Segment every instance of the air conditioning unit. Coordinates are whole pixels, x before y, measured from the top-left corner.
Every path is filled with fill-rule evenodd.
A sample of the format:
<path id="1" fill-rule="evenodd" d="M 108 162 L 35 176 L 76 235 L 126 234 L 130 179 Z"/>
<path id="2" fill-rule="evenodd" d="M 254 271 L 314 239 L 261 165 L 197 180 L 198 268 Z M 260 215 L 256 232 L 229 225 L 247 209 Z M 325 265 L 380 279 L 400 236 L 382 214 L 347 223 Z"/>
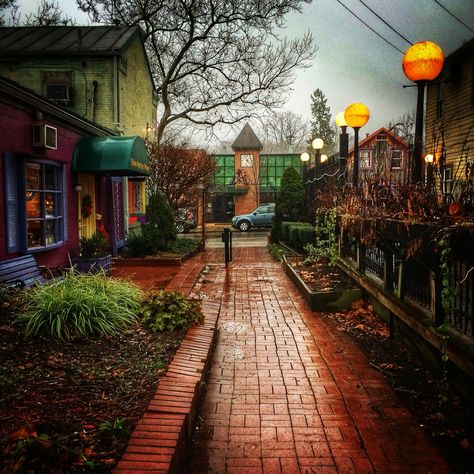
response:
<path id="1" fill-rule="evenodd" d="M 44 123 L 37 123 L 33 125 L 33 147 L 40 147 L 52 149 L 57 149 L 57 128 L 51 126 Z"/>
<path id="2" fill-rule="evenodd" d="M 62 104 L 68 104 L 71 100 L 71 90 L 69 84 L 46 84 L 46 97 L 51 100 L 55 101 Z"/>

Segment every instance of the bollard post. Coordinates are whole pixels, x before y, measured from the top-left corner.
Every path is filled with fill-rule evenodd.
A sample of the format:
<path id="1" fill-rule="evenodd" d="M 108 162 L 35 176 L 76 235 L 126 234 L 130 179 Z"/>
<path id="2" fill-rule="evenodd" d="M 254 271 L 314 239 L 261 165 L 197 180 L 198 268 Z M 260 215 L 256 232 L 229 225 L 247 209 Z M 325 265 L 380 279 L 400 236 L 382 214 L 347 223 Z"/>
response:
<path id="1" fill-rule="evenodd" d="M 231 259 L 230 254 L 230 247 L 229 243 L 230 239 L 230 232 L 228 228 L 224 228 L 224 230 L 222 234 L 222 242 L 224 242 L 225 258 L 225 266 L 227 267 L 228 264 Z"/>

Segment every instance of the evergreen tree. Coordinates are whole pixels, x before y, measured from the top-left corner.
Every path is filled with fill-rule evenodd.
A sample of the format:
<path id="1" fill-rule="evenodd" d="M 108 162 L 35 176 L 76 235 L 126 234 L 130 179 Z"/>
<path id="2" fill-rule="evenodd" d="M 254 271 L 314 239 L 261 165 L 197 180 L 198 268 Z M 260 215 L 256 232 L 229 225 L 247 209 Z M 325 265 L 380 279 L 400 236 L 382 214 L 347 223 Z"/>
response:
<path id="1" fill-rule="evenodd" d="M 146 211 L 147 223 L 142 230 L 142 234 L 149 234 L 152 239 L 157 241 L 156 243 L 160 249 L 166 249 L 168 245 L 176 240 L 176 231 L 175 220 L 172 209 L 163 194 L 157 192 L 150 196 Z"/>
<path id="2" fill-rule="evenodd" d="M 324 150 L 328 155 L 335 151 L 336 147 L 336 129 L 331 123 L 331 112 L 324 94 L 320 89 L 316 89 L 311 96 L 311 112 L 312 116 L 311 125 L 311 138 L 308 145 L 311 146 L 311 142 L 316 138 L 321 138 L 324 142 Z"/>
<path id="3" fill-rule="evenodd" d="M 273 242 L 279 241 L 281 237 L 281 223 L 284 221 L 304 221 L 305 211 L 305 191 L 302 179 L 299 173 L 295 168 L 291 166 L 286 169 L 282 175 L 280 189 L 277 196 L 275 211 L 275 215 L 271 235 Z"/>

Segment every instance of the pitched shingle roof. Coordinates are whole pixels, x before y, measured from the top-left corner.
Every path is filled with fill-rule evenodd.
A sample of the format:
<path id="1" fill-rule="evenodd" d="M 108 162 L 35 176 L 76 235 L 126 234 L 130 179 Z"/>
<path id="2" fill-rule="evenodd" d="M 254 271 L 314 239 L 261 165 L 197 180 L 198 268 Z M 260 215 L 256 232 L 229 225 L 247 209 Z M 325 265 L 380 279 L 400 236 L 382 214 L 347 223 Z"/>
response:
<path id="1" fill-rule="evenodd" d="M 117 54 L 126 47 L 129 40 L 136 34 L 140 32 L 140 28 L 136 26 L 132 27 L 126 26 L 54 26 L 50 27 L 0 27 L 0 56 L 24 56 L 57 55 L 64 53 L 70 55 L 81 54 Z"/>
<path id="2" fill-rule="evenodd" d="M 262 150 L 263 146 L 262 144 L 249 124 L 247 123 L 242 130 L 232 145 L 232 150 Z"/>

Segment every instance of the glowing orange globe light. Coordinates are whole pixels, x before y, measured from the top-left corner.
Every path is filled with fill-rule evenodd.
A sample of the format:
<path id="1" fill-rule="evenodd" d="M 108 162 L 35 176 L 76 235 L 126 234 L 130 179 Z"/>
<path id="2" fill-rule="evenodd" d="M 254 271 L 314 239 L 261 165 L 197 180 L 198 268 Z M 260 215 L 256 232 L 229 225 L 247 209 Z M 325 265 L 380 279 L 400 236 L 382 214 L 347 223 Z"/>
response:
<path id="1" fill-rule="evenodd" d="M 403 70 L 407 78 L 413 81 L 427 81 L 435 79 L 442 70 L 444 61 L 444 56 L 441 48 L 435 43 L 427 41 L 416 43 L 407 49 L 402 61 Z"/>
<path id="2" fill-rule="evenodd" d="M 359 128 L 364 126 L 368 122 L 370 115 L 368 108 L 364 104 L 360 103 L 353 103 L 347 107 L 344 113 L 344 119 L 348 126 L 352 128 Z"/>

